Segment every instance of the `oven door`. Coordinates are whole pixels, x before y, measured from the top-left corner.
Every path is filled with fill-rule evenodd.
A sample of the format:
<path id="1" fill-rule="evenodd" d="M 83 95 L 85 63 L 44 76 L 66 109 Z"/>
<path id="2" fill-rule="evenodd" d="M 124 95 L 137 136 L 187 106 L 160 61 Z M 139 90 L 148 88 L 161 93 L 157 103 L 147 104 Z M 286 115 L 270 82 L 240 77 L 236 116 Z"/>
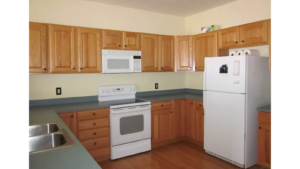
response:
<path id="1" fill-rule="evenodd" d="M 114 146 L 126 143 L 128 143 L 151 138 L 151 105 L 143 105 L 139 106 L 135 106 L 122 108 L 116 108 L 110 109 L 110 119 L 111 145 Z"/>
<path id="2" fill-rule="evenodd" d="M 102 73 L 124 73 L 133 72 L 133 56 L 126 56 L 108 55 L 103 55 L 102 60 Z"/>

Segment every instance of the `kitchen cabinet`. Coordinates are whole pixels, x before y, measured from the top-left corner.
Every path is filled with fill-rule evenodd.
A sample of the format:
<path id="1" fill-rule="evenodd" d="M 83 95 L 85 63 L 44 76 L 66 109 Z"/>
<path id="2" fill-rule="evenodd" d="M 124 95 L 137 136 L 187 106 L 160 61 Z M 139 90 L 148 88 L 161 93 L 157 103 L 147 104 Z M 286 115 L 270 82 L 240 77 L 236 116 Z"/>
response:
<path id="1" fill-rule="evenodd" d="M 87 28 L 83 28 L 79 27 L 81 28 L 76 28 L 77 56 L 79 62 L 79 66 L 78 68 L 79 72 L 84 73 L 99 73 L 102 71 L 101 58 L 102 60 L 101 41 L 101 30 L 97 29 Z"/>
<path id="2" fill-rule="evenodd" d="M 269 70 L 271 70 L 271 19 L 269 19 L 268 22 L 268 35 L 269 49 Z"/>
<path id="3" fill-rule="evenodd" d="M 218 56 L 218 49 L 217 36 L 217 32 L 215 31 L 216 32 L 212 32 L 200 34 L 194 36 L 194 49 L 195 67 L 195 71 L 204 71 L 205 61 L 204 57 L 214 57 Z"/>
<path id="4" fill-rule="evenodd" d="M 185 136 L 185 100 L 173 100 L 172 102 L 172 106 L 171 123 L 171 134 L 173 139 L 180 137 Z"/>
<path id="5" fill-rule="evenodd" d="M 186 121 L 186 125 L 185 136 L 192 139 L 195 137 L 194 134 L 195 132 L 194 131 L 195 127 L 194 122 L 195 121 L 194 114 L 194 101 L 192 100 L 185 100 L 185 105 Z"/>
<path id="6" fill-rule="evenodd" d="M 47 58 L 48 53 L 47 42 L 47 25 L 45 24 L 39 23 L 29 22 L 29 72 L 32 73 L 47 73 L 48 69 L 47 62 L 48 56 Z"/>
<path id="7" fill-rule="evenodd" d="M 124 41 L 123 44 L 124 44 L 123 49 L 126 50 L 141 50 L 141 37 L 140 33 L 128 32 L 123 32 Z"/>
<path id="8" fill-rule="evenodd" d="M 175 37 L 175 59 L 176 71 L 193 71 L 194 62 L 193 61 L 193 36 L 179 36 Z"/>
<path id="9" fill-rule="evenodd" d="M 160 35 L 159 38 L 159 70 L 162 71 L 174 71 L 174 37 L 172 36 L 168 36 Z"/>
<path id="10" fill-rule="evenodd" d="M 122 31 L 106 30 L 101 31 L 103 32 L 102 37 L 103 35 L 103 49 L 122 49 L 123 47 L 123 33 Z"/>
<path id="11" fill-rule="evenodd" d="M 240 32 L 240 34 L 239 39 L 240 37 L 239 44 L 242 46 L 251 46 L 255 45 L 264 44 L 268 42 L 268 21 L 266 20 L 262 21 L 247 24 L 239 26 Z"/>
<path id="12" fill-rule="evenodd" d="M 142 34 L 141 37 L 141 44 L 142 48 L 141 52 L 142 56 L 142 72 L 155 72 L 159 71 L 159 35 L 149 34 Z"/>
<path id="13" fill-rule="evenodd" d="M 157 143 L 159 142 L 168 141 L 172 139 L 171 132 L 171 123 L 172 105 L 172 101 L 167 101 L 163 102 L 157 102 L 152 104 L 151 109 L 151 114 L 152 118 L 151 119 L 152 125 L 151 135 L 152 143 Z"/>
<path id="14" fill-rule="evenodd" d="M 240 36 L 239 30 L 239 26 L 235 26 L 237 27 L 233 27 L 219 30 L 218 33 L 219 48 L 223 48 L 238 47 L 239 45 L 239 34 Z"/>
<path id="15" fill-rule="evenodd" d="M 257 158 L 258 162 L 258 165 L 262 166 L 266 168 L 271 168 L 271 113 L 260 111 L 258 111 L 258 154 Z"/>
<path id="16" fill-rule="evenodd" d="M 75 112 L 68 112 L 64 113 L 60 113 L 58 114 L 59 116 L 64 122 L 73 133 L 76 137 L 77 135 L 77 116 Z"/>
<path id="17" fill-rule="evenodd" d="M 204 142 L 204 114 L 203 103 L 200 101 L 194 101 L 194 120 L 195 128 L 194 132 L 195 130 L 195 135 L 194 139 L 199 142 Z"/>
<path id="18" fill-rule="evenodd" d="M 54 25 L 50 24 L 49 27 L 49 40 L 48 38 L 49 46 L 49 58 L 50 64 L 49 69 L 50 67 L 50 73 L 75 73 L 77 68 L 77 64 L 78 62 L 75 53 L 75 27 L 59 25 Z"/>

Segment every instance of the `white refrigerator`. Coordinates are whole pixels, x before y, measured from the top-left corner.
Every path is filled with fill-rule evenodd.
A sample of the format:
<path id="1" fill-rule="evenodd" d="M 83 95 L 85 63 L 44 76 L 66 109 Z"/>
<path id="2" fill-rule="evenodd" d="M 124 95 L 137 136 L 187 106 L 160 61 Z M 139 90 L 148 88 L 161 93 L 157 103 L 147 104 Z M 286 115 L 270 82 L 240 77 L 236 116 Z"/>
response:
<path id="1" fill-rule="evenodd" d="M 258 115 L 256 108 L 263 106 L 270 105 L 271 97 L 271 93 L 270 89 L 271 85 L 271 75 L 269 69 L 268 57 L 263 57 L 244 55 L 239 56 L 217 57 L 205 57 L 204 86 L 203 94 L 204 100 L 204 148 L 206 152 L 242 168 L 247 168 L 257 164 L 257 119 Z"/>

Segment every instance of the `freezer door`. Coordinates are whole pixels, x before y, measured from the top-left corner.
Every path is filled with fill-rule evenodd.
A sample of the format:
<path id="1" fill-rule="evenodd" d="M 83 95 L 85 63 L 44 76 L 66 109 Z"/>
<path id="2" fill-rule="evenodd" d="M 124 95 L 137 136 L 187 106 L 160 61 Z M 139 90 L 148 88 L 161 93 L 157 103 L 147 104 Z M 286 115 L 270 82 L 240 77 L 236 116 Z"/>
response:
<path id="1" fill-rule="evenodd" d="M 221 57 L 217 57 L 205 58 L 204 85 L 204 90 L 215 91 L 227 92 L 234 93 L 245 93 L 245 88 L 246 60 L 246 56 L 242 55 L 242 56 Z"/>
<path id="2" fill-rule="evenodd" d="M 218 92 L 204 91 L 204 109 L 205 113 L 204 118 L 204 149 L 211 152 L 240 164 L 244 166 L 244 156 L 245 152 L 244 147 L 245 142 L 244 138 L 245 128 L 245 94 L 241 94 L 225 93 Z"/>

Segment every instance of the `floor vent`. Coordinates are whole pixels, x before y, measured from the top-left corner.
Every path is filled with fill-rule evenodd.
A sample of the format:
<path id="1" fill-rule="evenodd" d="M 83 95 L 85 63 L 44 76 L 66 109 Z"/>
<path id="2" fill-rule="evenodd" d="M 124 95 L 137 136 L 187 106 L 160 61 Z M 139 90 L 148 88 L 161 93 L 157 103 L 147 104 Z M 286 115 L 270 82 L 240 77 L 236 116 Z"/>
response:
<path id="1" fill-rule="evenodd" d="M 214 153 L 206 150 L 206 154 L 207 153 L 221 159 L 228 162 L 233 164 L 241 168 L 244 168 L 244 165 L 241 164 L 236 162 L 224 157 Z"/>

